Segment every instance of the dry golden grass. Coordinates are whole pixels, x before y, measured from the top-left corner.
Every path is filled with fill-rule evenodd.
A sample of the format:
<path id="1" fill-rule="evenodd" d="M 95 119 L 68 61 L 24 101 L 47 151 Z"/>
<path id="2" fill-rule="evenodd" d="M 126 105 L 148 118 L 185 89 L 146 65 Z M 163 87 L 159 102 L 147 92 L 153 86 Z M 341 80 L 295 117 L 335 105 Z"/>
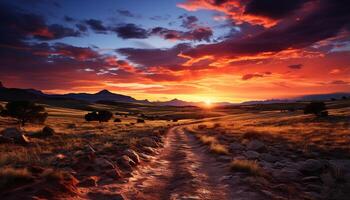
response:
<path id="1" fill-rule="evenodd" d="M 257 161 L 247 160 L 240 160 L 236 159 L 231 162 L 230 165 L 231 170 L 241 172 L 243 172 L 253 176 L 265 176 L 265 174 L 262 168 L 258 165 Z"/>
<path id="2" fill-rule="evenodd" d="M 202 135 L 197 136 L 199 137 L 199 139 L 203 144 L 210 145 L 217 142 L 215 137 L 212 136 Z"/>
<path id="3" fill-rule="evenodd" d="M 51 167 L 56 168 L 55 164 L 57 160 L 57 155 L 61 154 L 71 159 L 76 151 L 89 151 L 88 145 L 90 145 L 98 151 L 107 151 L 114 148 L 129 148 L 134 147 L 138 144 L 138 140 L 143 137 L 154 134 L 158 130 L 163 129 L 170 123 L 164 120 L 157 120 L 153 121 L 147 120 L 145 124 L 139 124 L 129 125 L 136 121 L 137 116 L 129 116 L 126 118 L 122 117 L 122 123 L 114 123 L 113 120 L 107 123 L 87 122 L 84 119 L 84 115 L 88 112 L 80 110 L 46 106 L 49 116 L 44 125 L 40 124 L 29 124 L 22 128 L 25 133 L 28 134 L 41 131 L 45 125 L 52 127 L 56 133 L 53 137 L 43 138 L 30 138 L 31 143 L 27 146 L 23 146 L 14 144 L 0 144 L 0 167 L 13 166 L 26 166 L 37 165 L 49 168 Z M 0 117 L 0 131 L 5 128 L 17 126 L 16 120 L 9 118 Z"/>
<path id="4" fill-rule="evenodd" d="M 211 151 L 217 154 L 221 154 L 228 155 L 229 153 L 229 152 L 226 146 L 221 144 L 215 143 L 211 143 L 209 148 L 210 148 Z"/>
<path id="5" fill-rule="evenodd" d="M 209 146 L 210 151 L 217 154 L 221 154 L 228 155 L 229 153 L 229 152 L 226 146 L 219 143 L 215 137 L 214 136 L 210 136 L 197 134 L 197 136 L 202 143 Z"/>

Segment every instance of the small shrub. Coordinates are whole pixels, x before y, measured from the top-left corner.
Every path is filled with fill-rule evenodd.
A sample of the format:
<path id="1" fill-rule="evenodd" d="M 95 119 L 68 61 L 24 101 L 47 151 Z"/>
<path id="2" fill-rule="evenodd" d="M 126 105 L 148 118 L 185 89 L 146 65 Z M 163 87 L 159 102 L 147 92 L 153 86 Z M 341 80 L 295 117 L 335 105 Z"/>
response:
<path id="1" fill-rule="evenodd" d="M 77 128 L 76 124 L 74 123 L 71 123 L 67 124 L 67 126 L 68 129 L 73 129 Z"/>
<path id="2" fill-rule="evenodd" d="M 265 174 L 263 170 L 258 164 L 256 161 L 246 160 L 240 160 L 236 159 L 231 162 L 230 165 L 231 170 L 241 172 L 243 172 L 253 176 L 265 176 Z"/>
<path id="3" fill-rule="evenodd" d="M 115 121 L 113 122 L 122 122 L 121 119 L 117 118 L 113 120 Z"/>
<path id="4" fill-rule="evenodd" d="M 199 124 L 201 125 L 198 125 L 198 129 L 201 130 L 203 130 L 207 128 L 207 125 L 203 124 Z"/>
<path id="5" fill-rule="evenodd" d="M 214 123 L 213 128 L 213 129 L 221 127 L 221 124 L 219 123 Z"/>
<path id="6" fill-rule="evenodd" d="M 103 122 L 107 122 L 111 119 L 113 115 L 114 114 L 109 111 L 104 110 L 100 111 L 94 111 L 90 113 L 89 113 L 84 116 L 86 121 L 90 122 L 91 121 L 99 121 L 100 123 Z"/>
<path id="7" fill-rule="evenodd" d="M 309 103 L 309 104 L 305 106 L 304 110 L 304 114 L 315 114 L 317 116 L 321 116 L 321 113 L 325 111 L 326 111 L 326 106 L 324 102 L 313 102 Z"/>
<path id="8" fill-rule="evenodd" d="M 137 123 L 145 123 L 145 120 L 143 119 L 139 119 L 141 118 L 137 119 Z"/>

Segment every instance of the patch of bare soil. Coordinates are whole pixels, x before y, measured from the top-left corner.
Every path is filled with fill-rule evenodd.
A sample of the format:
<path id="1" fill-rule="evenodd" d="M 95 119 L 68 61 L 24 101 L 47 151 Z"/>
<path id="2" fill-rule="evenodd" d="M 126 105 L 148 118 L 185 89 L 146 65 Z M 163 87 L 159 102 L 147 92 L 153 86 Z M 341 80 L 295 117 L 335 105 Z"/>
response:
<path id="1" fill-rule="evenodd" d="M 172 199 L 249 199 L 257 200 L 262 197 L 246 186 L 242 186 L 239 180 L 232 181 L 227 165 L 217 160 L 214 156 L 209 154 L 205 146 L 201 145 L 193 136 L 184 132 L 183 127 L 176 127 L 169 130 L 164 147 L 158 155 L 148 164 L 141 167 L 133 173 L 133 177 L 124 186 L 121 190 L 126 197 L 130 199 L 149 200 Z"/>

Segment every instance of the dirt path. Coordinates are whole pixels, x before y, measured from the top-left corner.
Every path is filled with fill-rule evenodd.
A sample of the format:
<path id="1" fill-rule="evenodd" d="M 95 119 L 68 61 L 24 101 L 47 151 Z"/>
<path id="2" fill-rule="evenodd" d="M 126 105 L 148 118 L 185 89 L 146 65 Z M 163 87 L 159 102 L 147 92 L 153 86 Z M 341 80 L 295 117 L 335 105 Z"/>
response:
<path id="1" fill-rule="evenodd" d="M 164 148 L 158 156 L 148 165 L 141 168 L 135 172 L 134 176 L 125 187 L 123 192 L 129 199 L 145 199 L 149 200 L 168 199 L 232 199 L 229 192 L 228 185 L 223 184 L 223 178 L 229 174 L 226 174 L 227 170 L 222 164 L 218 162 L 205 151 L 205 147 L 203 147 L 197 142 L 193 136 L 185 133 L 182 127 L 176 127 L 169 130 Z"/>

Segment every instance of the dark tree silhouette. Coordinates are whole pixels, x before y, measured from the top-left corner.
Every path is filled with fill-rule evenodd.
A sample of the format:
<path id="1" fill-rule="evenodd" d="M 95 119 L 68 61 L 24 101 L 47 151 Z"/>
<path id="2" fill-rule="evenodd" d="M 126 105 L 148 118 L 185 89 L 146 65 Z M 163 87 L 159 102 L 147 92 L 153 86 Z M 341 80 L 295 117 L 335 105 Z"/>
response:
<path id="1" fill-rule="evenodd" d="M 35 103 L 28 101 L 12 101 L 14 102 L 10 102 L 4 107 L 6 108 L 0 112 L 1 116 L 8 117 L 12 117 L 17 119 L 20 124 L 20 125 L 25 126 L 25 124 L 29 122 L 32 123 L 44 123 L 48 116 L 48 114 L 43 106 L 37 105 Z"/>
<path id="2" fill-rule="evenodd" d="M 114 114 L 109 111 L 103 110 L 101 111 L 99 111 L 98 114 L 98 121 L 101 122 L 108 122 L 112 117 L 113 115 Z"/>
<path id="3" fill-rule="evenodd" d="M 97 118 L 98 120 L 98 115 L 96 111 L 93 112 L 89 113 L 88 113 L 84 116 L 86 121 L 90 122 L 91 121 L 98 121 Z"/>
<path id="4" fill-rule="evenodd" d="M 313 102 L 309 103 L 309 104 L 305 106 L 304 110 L 304 114 L 315 114 L 317 116 L 327 116 L 328 114 L 329 113 L 325 110 L 327 109 L 325 103 L 323 102 Z"/>
<path id="5" fill-rule="evenodd" d="M 85 120 L 88 121 L 99 121 L 100 123 L 103 122 L 107 122 L 111 119 L 113 115 L 114 114 L 109 111 L 104 110 L 100 111 L 97 111 L 99 112 L 94 111 L 85 115 Z"/>

